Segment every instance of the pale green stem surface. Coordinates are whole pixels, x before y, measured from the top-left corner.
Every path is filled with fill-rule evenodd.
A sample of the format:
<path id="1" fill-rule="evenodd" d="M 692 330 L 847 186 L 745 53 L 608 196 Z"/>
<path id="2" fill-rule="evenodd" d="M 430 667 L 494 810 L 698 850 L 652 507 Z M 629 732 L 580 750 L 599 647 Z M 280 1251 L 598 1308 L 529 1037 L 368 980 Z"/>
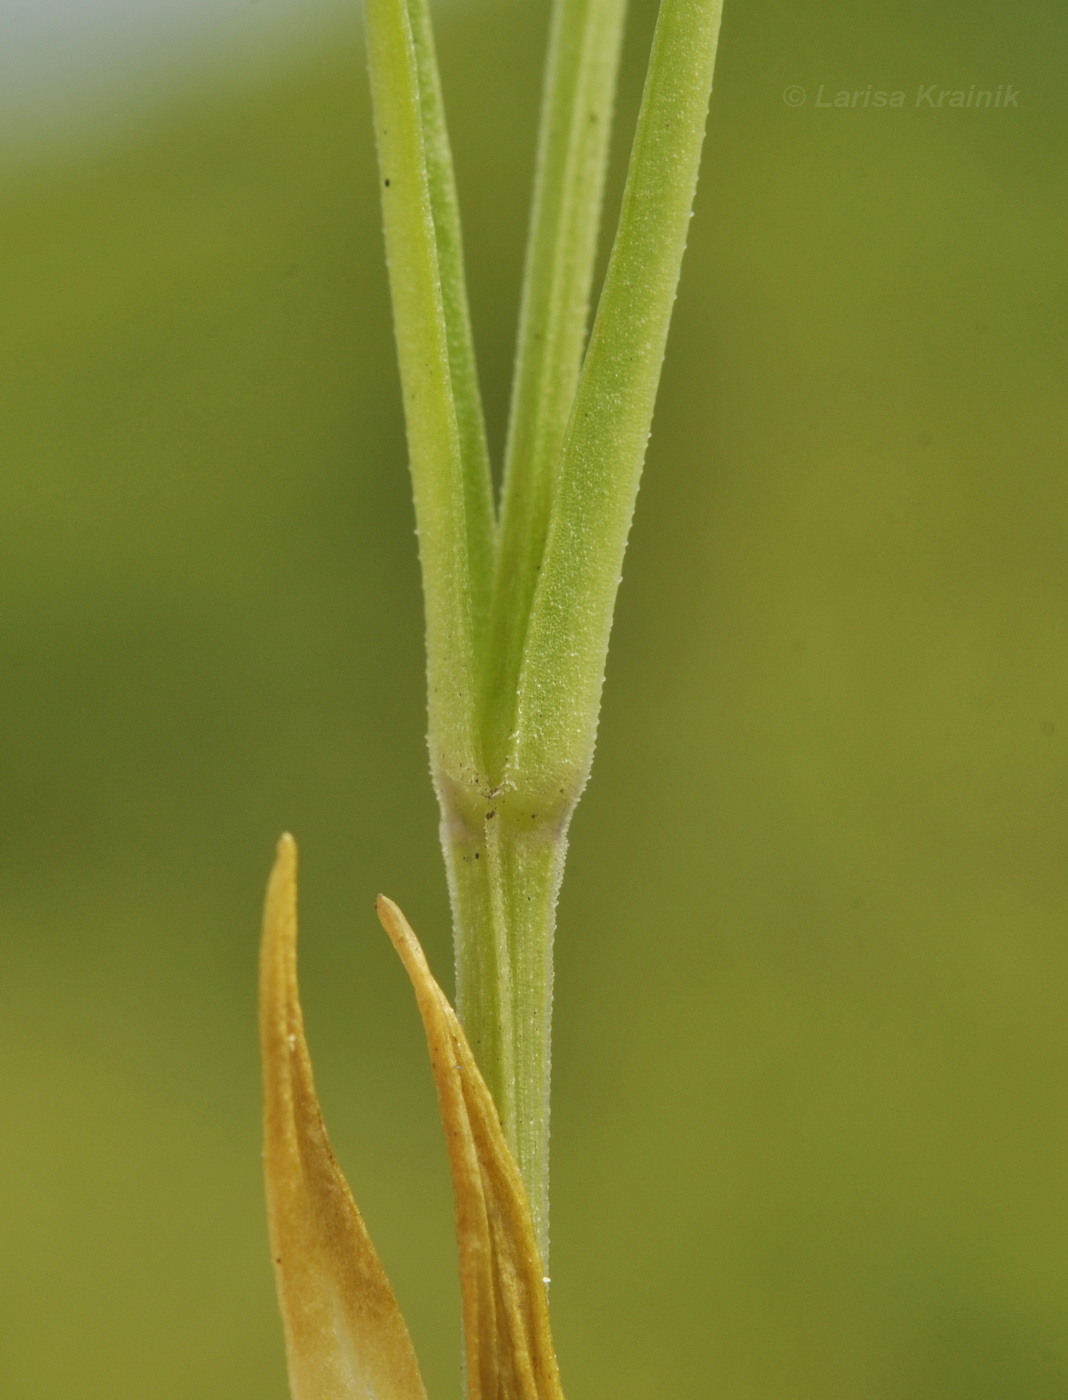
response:
<path id="1" fill-rule="evenodd" d="M 514 721 L 515 701 L 525 633 L 547 533 L 561 450 L 577 384 L 588 327 L 590 298 L 602 206 L 626 0 L 556 0 L 553 11 L 531 221 L 526 258 L 516 363 L 502 490 L 500 542 L 494 593 L 486 710 L 490 767 L 499 772 Z"/>
<path id="2" fill-rule="evenodd" d="M 524 1179 L 543 1261 L 548 1261 L 548 1145 L 552 979 L 552 931 L 567 839 L 547 824 L 532 819 L 517 793 L 501 793 L 482 801 L 466 824 L 445 825 L 446 850 L 457 942 L 457 1001 L 462 1006 L 465 1030 L 498 1109 L 503 1128 Z"/>

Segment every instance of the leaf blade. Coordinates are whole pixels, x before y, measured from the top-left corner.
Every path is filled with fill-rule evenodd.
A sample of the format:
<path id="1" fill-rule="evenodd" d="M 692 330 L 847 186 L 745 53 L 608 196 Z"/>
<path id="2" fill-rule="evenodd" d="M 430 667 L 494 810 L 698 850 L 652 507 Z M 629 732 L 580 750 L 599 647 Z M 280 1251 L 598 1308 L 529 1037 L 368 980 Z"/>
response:
<path id="1" fill-rule="evenodd" d="M 695 190 L 712 83 L 723 0 L 662 0 L 618 226 L 564 445 L 547 541 L 524 648 L 515 731 L 507 773 L 545 811 L 555 811 L 565 823 L 586 782 L 592 758 L 612 615 L 648 438 Z"/>
<path id="2" fill-rule="evenodd" d="M 408 1332 L 387 1278 L 332 1151 L 319 1108 L 303 1026 L 296 971 L 297 909 L 297 850 L 289 835 L 281 837 L 268 887 L 261 949 L 260 1027 L 264 1082 L 264 1163 L 272 1257 L 285 1334 L 292 1400 L 427 1400 Z"/>
<path id="3" fill-rule="evenodd" d="M 547 534 L 560 455 L 581 366 L 589 318 L 589 306 L 605 182 L 626 0 L 555 0 L 539 136 L 533 207 L 526 255 L 516 363 L 506 449 L 491 632 L 495 663 L 488 680 L 486 710 L 492 745 L 491 767 L 504 760 L 504 747 L 512 725 L 523 642 Z"/>
<path id="4" fill-rule="evenodd" d="M 460 212 L 428 0 L 407 0 L 417 74 L 428 187 L 435 238 L 454 407 L 457 420 L 464 489 L 473 608 L 476 634 L 488 624 L 496 542 L 496 524 L 490 463 L 466 285 Z M 481 635 L 476 635 L 476 650 L 484 644 Z"/>
<path id="5" fill-rule="evenodd" d="M 492 559 L 485 553 L 492 543 L 488 466 L 470 461 L 471 394 L 458 412 L 456 376 L 467 373 L 452 356 L 469 338 L 448 150 L 431 72 L 436 76 L 427 17 L 401 0 L 366 0 L 364 11 L 389 276 L 417 522 L 427 630 L 428 700 L 432 770 L 438 789 L 473 784 L 482 766 L 478 726 L 479 652 Z M 446 234 L 443 255 L 436 216 Z M 451 289 L 448 299 L 443 289 L 443 271 Z M 420 66 L 428 70 L 428 80 L 420 83 Z M 478 394 L 469 376 L 466 389 Z"/>

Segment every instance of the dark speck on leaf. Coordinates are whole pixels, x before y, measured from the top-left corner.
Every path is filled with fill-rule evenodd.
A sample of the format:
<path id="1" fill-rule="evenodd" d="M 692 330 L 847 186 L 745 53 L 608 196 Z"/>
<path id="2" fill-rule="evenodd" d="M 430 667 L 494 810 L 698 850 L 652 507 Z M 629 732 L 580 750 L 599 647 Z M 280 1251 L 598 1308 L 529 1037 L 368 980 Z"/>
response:
<path id="1" fill-rule="evenodd" d="M 384 182 L 385 187 L 389 188 L 391 183 L 390 179 L 386 178 Z"/>

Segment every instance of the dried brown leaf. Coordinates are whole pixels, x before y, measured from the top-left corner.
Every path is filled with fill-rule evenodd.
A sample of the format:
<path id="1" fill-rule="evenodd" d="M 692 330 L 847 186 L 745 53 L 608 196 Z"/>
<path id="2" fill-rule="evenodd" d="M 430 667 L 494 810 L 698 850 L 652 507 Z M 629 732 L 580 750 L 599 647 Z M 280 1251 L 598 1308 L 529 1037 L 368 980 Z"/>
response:
<path id="1" fill-rule="evenodd" d="M 292 1400 L 427 1400 L 413 1348 L 396 1299 L 331 1149 L 316 1095 L 299 1002 L 296 963 L 297 917 L 297 851 L 292 836 L 282 836 L 268 887 L 261 954 L 260 1019 L 265 1101 L 265 1170 L 272 1255 L 285 1333 Z"/>
<path id="2" fill-rule="evenodd" d="M 413 983 L 427 1038 L 446 1137 L 454 1187 L 467 1360 L 468 1400 L 563 1400 L 551 1336 L 543 1267 L 525 1189 L 490 1096 L 454 1011 L 432 975 L 418 941 L 397 904 L 380 895 L 377 911 Z"/>

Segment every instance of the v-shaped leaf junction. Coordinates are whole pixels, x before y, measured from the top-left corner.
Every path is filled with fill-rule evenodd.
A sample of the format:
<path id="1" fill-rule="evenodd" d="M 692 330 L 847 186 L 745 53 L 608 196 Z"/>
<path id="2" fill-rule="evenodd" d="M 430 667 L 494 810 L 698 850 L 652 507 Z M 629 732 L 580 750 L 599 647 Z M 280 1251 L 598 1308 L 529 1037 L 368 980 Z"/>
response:
<path id="1" fill-rule="evenodd" d="M 282 836 L 268 887 L 261 954 L 260 1020 L 265 1102 L 265 1171 L 272 1256 L 285 1331 L 292 1400 L 427 1400 L 414 1352 L 400 1309 L 329 1142 L 317 1100 L 299 1000 L 296 964 L 297 916 L 297 850 L 292 836 Z M 526 1194 L 491 1099 L 455 1013 L 431 974 L 419 943 L 399 908 L 383 896 L 378 900 L 378 914 L 412 981 L 428 1042 L 453 1179 L 462 1294 L 468 1400 L 563 1400 L 550 1331 L 545 1281 Z"/>

